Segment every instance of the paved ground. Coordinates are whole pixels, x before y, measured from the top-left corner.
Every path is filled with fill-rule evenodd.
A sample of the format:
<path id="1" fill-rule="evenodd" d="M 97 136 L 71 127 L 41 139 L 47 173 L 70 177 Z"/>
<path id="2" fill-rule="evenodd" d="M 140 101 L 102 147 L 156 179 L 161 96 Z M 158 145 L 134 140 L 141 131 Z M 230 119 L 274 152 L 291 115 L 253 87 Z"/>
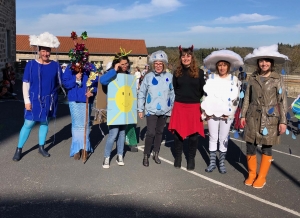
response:
<path id="1" fill-rule="evenodd" d="M 299 168 L 300 158 L 299 136 L 295 141 L 289 136 L 284 135 L 280 146 L 274 147 L 274 160 L 271 167 L 266 186 L 262 189 L 256 189 L 245 186 L 243 182 L 247 174 L 244 142 L 231 136 L 226 164 L 228 173 L 223 175 L 216 170 L 208 174 L 204 170 L 209 161 L 208 154 L 208 137 L 200 140 L 196 160 L 196 169 L 192 173 L 185 170 L 186 163 L 184 159 L 182 169 L 174 169 L 173 164 L 172 148 L 173 138 L 169 132 L 165 131 L 160 154 L 163 163 L 157 166 L 152 159 L 148 168 L 142 165 L 144 139 L 146 130 L 145 121 L 140 119 L 136 130 L 139 135 L 139 152 L 125 152 L 125 166 L 119 167 L 115 161 L 117 151 L 113 151 L 110 169 L 103 169 L 102 166 L 104 148 L 106 137 L 102 137 L 98 126 L 93 126 L 91 134 L 91 141 L 95 151 L 84 164 L 69 157 L 69 153 L 71 138 L 71 129 L 68 105 L 60 103 L 58 118 L 50 122 L 50 128 L 46 146 L 52 157 L 44 159 L 37 151 L 38 127 L 34 128 L 23 150 L 24 155 L 20 162 L 13 162 L 12 158 L 18 141 L 18 135 L 23 123 L 23 103 L 19 101 L 0 102 L 0 217 L 138 217 L 295 217 L 300 216 L 300 172 Z M 290 128 L 296 125 L 294 118 Z"/>

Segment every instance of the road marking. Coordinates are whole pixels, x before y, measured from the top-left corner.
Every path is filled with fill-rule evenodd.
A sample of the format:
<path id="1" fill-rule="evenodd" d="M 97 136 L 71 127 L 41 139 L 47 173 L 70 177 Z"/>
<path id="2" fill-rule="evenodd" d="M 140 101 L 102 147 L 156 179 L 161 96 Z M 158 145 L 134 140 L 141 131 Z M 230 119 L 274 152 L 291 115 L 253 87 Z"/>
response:
<path id="1" fill-rule="evenodd" d="M 295 158 L 300 158 L 300 156 L 295 155 L 288 153 L 284 152 L 274 149 L 272 149 L 272 151 L 283 154 L 290 156 L 297 157 Z M 244 143 L 247 143 L 245 141 L 233 138 L 229 138 L 232 140 Z"/>
<path id="2" fill-rule="evenodd" d="M 258 201 L 263 203 L 274 207 L 282 210 L 300 217 L 300 213 L 291 209 L 269 201 L 258 197 L 254 195 L 248 193 L 233 187 L 205 176 L 201 174 L 197 173 L 193 171 L 188 171 L 185 167 L 181 167 L 181 170 L 185 171 L 196 176 L 206 180 L 210 182 L 228 189 L 236 192 L 243 195 Z M 160 160 L 161 160 L 171 165 L 174 163 L 160 156 L 159 155 Z M 142 146 L 138 146 L 138 148 L 140 151 L 144 151 L 143 147 L 145 146 L 143 144 Z M 162 142 L 162 144 L 163 144 L 175 141 L 173 140 L 169 140 L 171 141 Z"/>

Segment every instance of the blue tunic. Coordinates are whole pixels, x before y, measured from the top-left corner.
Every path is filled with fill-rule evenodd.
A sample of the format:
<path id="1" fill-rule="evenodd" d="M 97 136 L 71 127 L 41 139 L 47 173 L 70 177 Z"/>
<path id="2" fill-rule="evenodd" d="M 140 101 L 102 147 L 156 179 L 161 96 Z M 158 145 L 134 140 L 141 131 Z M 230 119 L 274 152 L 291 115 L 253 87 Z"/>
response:
<path id="1" fill-rule="evenodd" d="M 30 84 L 29 92 L 29 96 L 32 107 L 32 111 L 27 111 L 25 108 L 24 115 L 25 119 L 35 121 L 44 121 L 48 120 L 48 117 L 55 117 L 57 108 L 58 98 L 58 90 L 60 86 L 60 80 L 62 72 L 60 66 L 56 61 L 52 61 L 48 64 L 40 64 L 35 60 L 30 60 L 26 65 L 23 78 L 23 82 L 26 82 Z"/>

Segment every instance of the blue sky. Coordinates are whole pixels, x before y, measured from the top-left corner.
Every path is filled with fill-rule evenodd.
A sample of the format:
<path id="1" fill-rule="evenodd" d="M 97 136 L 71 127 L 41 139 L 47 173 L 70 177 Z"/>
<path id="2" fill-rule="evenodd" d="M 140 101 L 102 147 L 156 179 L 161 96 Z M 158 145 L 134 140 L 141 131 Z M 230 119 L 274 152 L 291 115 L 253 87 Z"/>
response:
<path id="1" fill-rule="evenodd" d="M 33 0 L 28 1 L 16 0 L 17 14 L 17 34 L 39 34 L 46 31 L 58 36 L 69 36 L 74 29 L 78 34 L 87 30 L 89 37 L 144 39 L 147 46 L 176 46 L 181 45 L 185 47 L 192 44 L 197 48 L 208 48 L 212 47 L 223 48 L 231 46 L 242 46 L 256 47 L 278 43 L 300 44 L 300 17 L 299 12 L 300 0 L 289 0 L 285 1 L 279 0 L 143 0 L 139 1 L 127 0 L 53 0 L 49 1 Z"/>

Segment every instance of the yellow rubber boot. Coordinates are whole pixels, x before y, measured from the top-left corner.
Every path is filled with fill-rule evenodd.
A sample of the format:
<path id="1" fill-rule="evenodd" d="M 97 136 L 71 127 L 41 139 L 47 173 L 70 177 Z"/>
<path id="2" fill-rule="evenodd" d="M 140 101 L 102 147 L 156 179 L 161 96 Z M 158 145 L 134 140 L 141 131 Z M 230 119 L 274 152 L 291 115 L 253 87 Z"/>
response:
<path id="1" fill-rule="evenodd" d="M 244 184 L 248 186 L 252 186 L 255 179 L 256 179 L 257 173 L 256 174 L 257 166 L 257 159 L 256 155 L 250 156 L 251 155 L 247 155 L 248 172 L 249 174 L 248 173 L 248 177 L 245 181 Z"/>
<path id="2" fill-rule="evenodd" d="M 259 173 L 257 179 L 254 181 L 253 186 L 255 188 L 263 188 L 266 183 L 266 177 L 268 173 L 272 160 L 272 156 L 268 156 L 263 154 L 262 153 L 261 162 Z"/>

